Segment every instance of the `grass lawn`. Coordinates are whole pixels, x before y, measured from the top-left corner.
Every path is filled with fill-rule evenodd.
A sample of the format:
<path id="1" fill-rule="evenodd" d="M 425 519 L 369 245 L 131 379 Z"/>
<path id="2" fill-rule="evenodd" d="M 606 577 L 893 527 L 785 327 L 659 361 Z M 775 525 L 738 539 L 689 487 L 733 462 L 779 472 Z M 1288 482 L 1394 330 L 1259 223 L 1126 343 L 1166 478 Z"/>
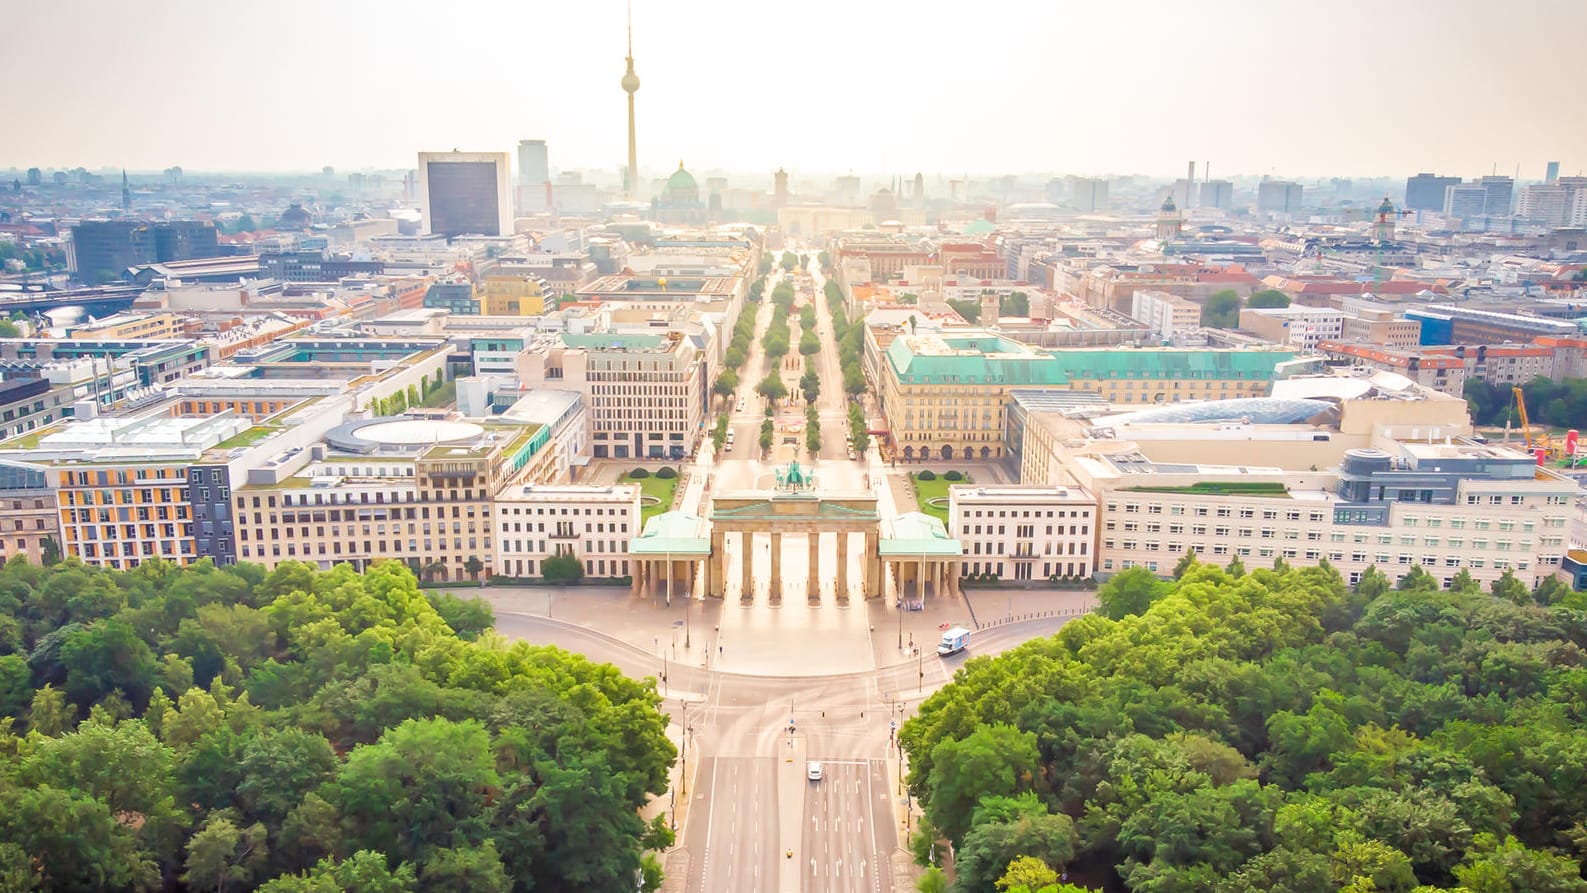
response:
<path id="1" fill-rule="evenodd" d="M 672 503 L 678 478 L 664 479 L 652 475 L 637 480 L 629 477 L 628 473 L 624 473 L 619 479 L 620 483 L 639 485 L 643 496 L 652 496 L 660 501 L 655 505 L 648 504 L 649 500 L 642 499 L 640 531 L 650 518 L 661 513 L 671 510 Z"/>
<path id="2" fill-rule="evenodd" d="M 937 518 L 943 522 L 945 527 L 949 524 L 949 513 L 946 501 L 949 487 L 958 482 L 947 481 L 939 474 L 935 480 L 923 481 L 911 474 L 911 481 L 921 512 Z M 937 498 L 944 500 L 940 506 L 930 505 L 929 500 Z"/>
<path id="3" fill-rule="evenodd" d="M 226 450 L 241 447 L 251 446 L 269 435 L 281 430 L 280 426 L 270 425 L 256 425 L 218 444 L 216 449 Z"/>

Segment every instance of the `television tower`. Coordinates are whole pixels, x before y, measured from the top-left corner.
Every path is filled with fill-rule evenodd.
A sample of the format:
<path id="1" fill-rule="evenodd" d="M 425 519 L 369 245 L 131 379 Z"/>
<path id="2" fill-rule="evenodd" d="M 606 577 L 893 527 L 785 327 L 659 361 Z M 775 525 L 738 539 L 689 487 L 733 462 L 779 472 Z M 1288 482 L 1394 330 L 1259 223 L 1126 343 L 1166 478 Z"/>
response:
<path id="1" fill-rule="evenodd" d="M 626 57 L 627 70 L 621 81 L 621 87 L 627 95 L 628 133 L 627 169 L 625 175 L 625 192 L 628 198 L 632 199 L 636 197 L 637 187 L 637 156 L 635 122 L 635 101 L 634 96 L 640 86 L 640 81 L 634 70 L 634 63 L 632 52 L 631 2 L 628 6 L 628 53 Z"/>

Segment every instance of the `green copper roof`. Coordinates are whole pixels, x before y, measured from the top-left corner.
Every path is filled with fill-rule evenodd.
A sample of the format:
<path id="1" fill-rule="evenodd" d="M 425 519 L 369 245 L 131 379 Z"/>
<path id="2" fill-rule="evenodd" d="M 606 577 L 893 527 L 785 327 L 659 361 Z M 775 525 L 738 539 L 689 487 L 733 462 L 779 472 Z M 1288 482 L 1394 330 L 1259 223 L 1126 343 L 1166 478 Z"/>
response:
<path id="1" fill-rule="evenodd" d="M 641 555 L 664 556 L 708 555 L 710 551 L 710 539 L 699 534 L 702 519 L 682 512 L 674 511 L 660 514 L 651 518 L 640 535 L 630 540 L 629 550 L 631 554 Z"/>
<path id="2" fill-rule="evenodd" d="M 896 337 L 885 352 L 900 382 L 907 384 L 987 383 L 1019 386 L 1040 385 L 1065 386 L 1074 380 L 1133 379 L 1225 379 L 1263 381 L 1270 379 L 1276 366 L 1294 358 L 1294 352 L 1269 350 L 1085 349 L 1038 350 L 993 334 L 942 338 L 942 343 L 954 353 L 915 353 L 907 336 Z"/>
<path id="3" fill-rule="evenodd" d="M 948 536 L 945 526 L 941 520 L 918 512 L 908 512 L 893 519 L 893 536 L 880 538 L 878 545 L 878 554 L 887 557 L 957 557 L 963 554 L 962 543 Z"/>

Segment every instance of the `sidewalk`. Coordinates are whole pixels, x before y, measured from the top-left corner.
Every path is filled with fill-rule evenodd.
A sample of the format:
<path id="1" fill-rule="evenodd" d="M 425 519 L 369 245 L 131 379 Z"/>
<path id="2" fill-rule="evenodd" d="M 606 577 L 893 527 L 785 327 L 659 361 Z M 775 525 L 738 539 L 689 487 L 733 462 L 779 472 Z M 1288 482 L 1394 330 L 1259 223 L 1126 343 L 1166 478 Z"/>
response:
<path id="1" fill-rule="evenodd" d="M 628 587 L 602 586 L 573 586 L 569 587 L 485 587 L 476 592 L 498 610 L 542 616 L 586 627 L 658 656 L 664 652 L 668 659 L 701 666 L 705 658 L 706 640 L 720 623 L 721 601 L 716 599 L 689 599 L 674 597 L 669 607 L 660 591 L 654 598 L 633 595 Z"/>

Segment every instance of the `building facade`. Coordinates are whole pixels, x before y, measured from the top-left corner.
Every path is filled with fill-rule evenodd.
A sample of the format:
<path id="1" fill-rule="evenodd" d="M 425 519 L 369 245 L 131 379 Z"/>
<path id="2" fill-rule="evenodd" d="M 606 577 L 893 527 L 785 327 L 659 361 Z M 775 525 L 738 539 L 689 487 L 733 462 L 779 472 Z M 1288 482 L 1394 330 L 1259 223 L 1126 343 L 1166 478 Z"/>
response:
<path id="1" fill-rule="evenodd" d="M 423 232 L 452 238 L 465 235 L 504 236 L 514 233 L 512 210 L 509 154 L 504 152 L 455 152 L 420 152 L 418 158 L 420 196 Z"/>
<path id="2" fill-rule="evenodd" d="M 627 485 L 599 486 L 532 485 L 505 489 L 495 500 L 496 535 L 499 545 L 494 572 L 506 577 L 527 578 L 542 575 L 544 560 L 561 554 L 579 560 L 587 577 L 614 578 L 632 576 L 628 555 L 629 540 L 638 535 L 641 512 L 638 487 Z"/>
<path id="3" fill-rule="evenodd" d="M 1056 578 L 1086 578 L 1092 574 L 1095 554 L 1097 502 L 1094 496 L 1080 487 L 1027 486 L 1017 487 L 954 486 L 949 488 L 949 531 L 964 547 L 962 567 L 966 574 L 992 573 L 1006 580 L 1038 580 Z"/>

